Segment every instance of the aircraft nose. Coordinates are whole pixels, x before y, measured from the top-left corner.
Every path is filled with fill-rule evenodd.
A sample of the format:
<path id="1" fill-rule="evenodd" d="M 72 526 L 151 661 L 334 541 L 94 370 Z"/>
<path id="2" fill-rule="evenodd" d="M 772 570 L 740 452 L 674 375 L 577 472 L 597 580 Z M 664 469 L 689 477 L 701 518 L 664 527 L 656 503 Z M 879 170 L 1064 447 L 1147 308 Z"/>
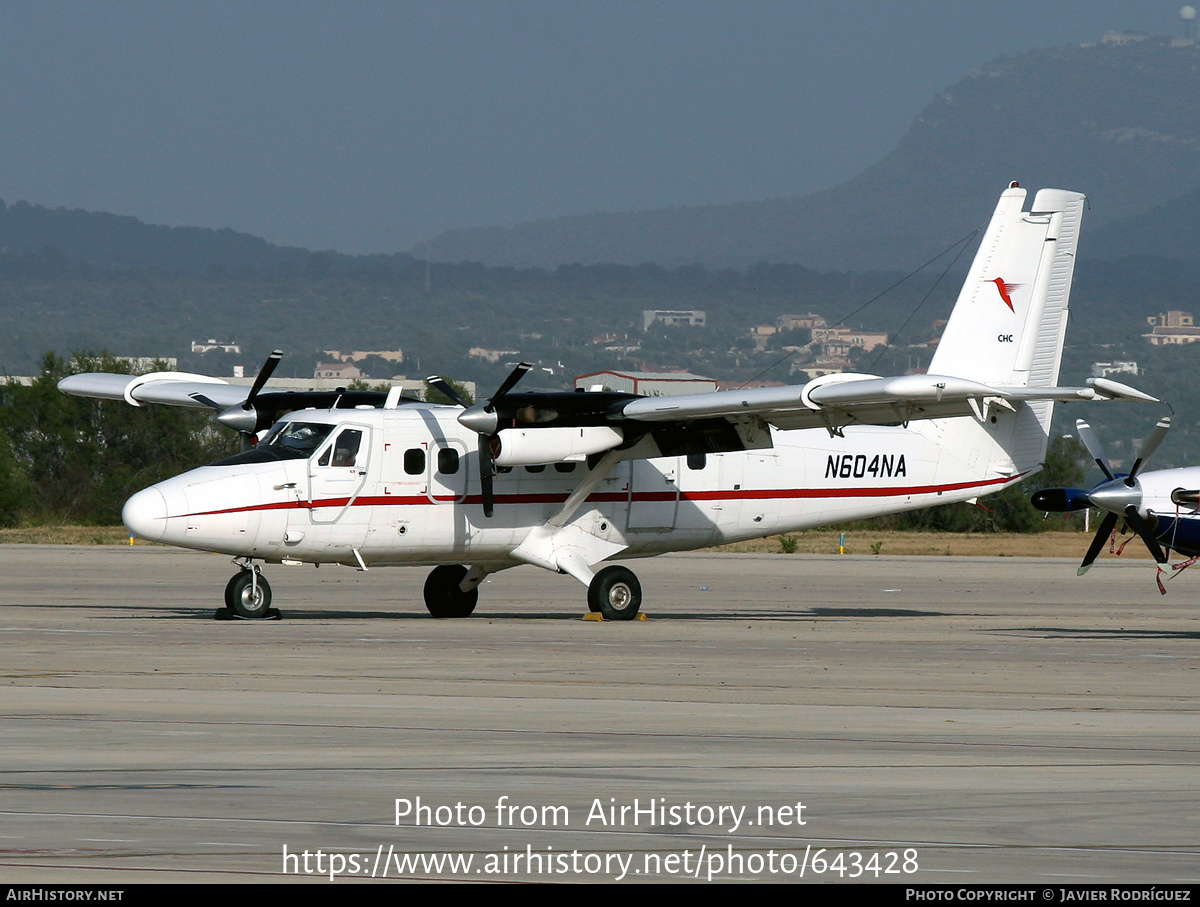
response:
<path id="1" fill-rule="evenodd" d="M 128 499 L 123 509 L 122 518 L 125 525 L 135 536 L 149 541 L 159 541 L 167 530 L 167 506 L 165 497 L 157 487 L 151 487 L 138 492 Z"/>

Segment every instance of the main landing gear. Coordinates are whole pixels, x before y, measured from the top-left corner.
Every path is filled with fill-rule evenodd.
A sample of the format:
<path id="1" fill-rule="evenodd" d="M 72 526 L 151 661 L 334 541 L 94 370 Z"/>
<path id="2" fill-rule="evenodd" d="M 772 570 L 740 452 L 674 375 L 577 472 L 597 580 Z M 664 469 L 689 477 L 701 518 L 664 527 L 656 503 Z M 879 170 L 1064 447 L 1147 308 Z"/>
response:
<path id="1" fill-rule="evenodd" d="M 429 613 L 436 618 L 458 618 L 472 615 L 478 600 L 478 586 L 488 571 L 478 567 L 467 568 L 461 565 L 443 565 L 433 569 L 427 577 L 424 587 L 424 600 Z M 642 599 L 641 586 L 635 574 L 623 566 L 611 565 L 601 570 L 592 577 L 588 585 L 587 599 L 590 612 L 598 612 L 605 620 L 633 620 L 639 615 Z M 463 585 L 470 587 L 464 592 Z"/>
<path id="2" fill-rule="evenodd" d="M 428 576 L 424 585 L 424 598 L 426 606 L 431 615 L 436 618 L 448 618 L 467 617 L 474 611 L 478 598 L 478 581 L 482 580 L 482 573 L 468 592 L 461 589 L 462 582 L 469 572 L 464 565 L 443 565 L 435 568 Z"/>
<path id="3" fill-rule="evenodd" d="M 640 583 L 633 572 L 623 566 L 611 565 L 597 572 L 588 586 L 587 598 L 590 611 L 600 613 L 605 620 L 630 620 L 635 619 L 640 609 L 642 598 Z"/>
<path id="4" fill-rule="evenodd" d="M 216 619 L 280 619 L 281 615 L 277 609 L 271 608 L 272 595 L 270 585 L 261 573 L 261 568 L 248 562 L 228 581 L 224 594 L 226 608 L 217 611 Z"/>

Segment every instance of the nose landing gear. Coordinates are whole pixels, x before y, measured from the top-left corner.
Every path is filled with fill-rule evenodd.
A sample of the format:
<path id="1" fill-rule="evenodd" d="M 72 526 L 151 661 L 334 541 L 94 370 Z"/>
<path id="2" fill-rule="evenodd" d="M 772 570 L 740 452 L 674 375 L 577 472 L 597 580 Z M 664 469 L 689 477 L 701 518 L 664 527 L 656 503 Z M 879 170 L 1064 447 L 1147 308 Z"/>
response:
<path id="1" fill-rule="evenodd" d="M 271 607 L 272 595 L 270 585 L 261 573 L 261 568 L 248 562 L 242 564 L 241 570 L 230 579 L 225 589 L 224 596 L 226 607 L 216 612 L 215 619 L 243 619 L 247 620 L 270 619 L 282 619 L 278 610 Z"/>

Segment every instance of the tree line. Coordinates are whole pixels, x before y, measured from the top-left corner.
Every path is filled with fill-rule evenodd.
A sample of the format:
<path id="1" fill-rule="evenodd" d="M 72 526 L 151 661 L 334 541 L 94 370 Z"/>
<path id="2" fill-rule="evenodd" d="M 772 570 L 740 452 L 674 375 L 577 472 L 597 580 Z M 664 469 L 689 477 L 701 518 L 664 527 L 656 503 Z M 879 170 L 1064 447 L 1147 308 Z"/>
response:
<path id="1" fill-rule="evenodd" d="M 122 401 L 104 401 L 68 396 L 57 389 L 57 381 L 70 374 L 95 371 L 129 373 L 129 365 L 108 355 L 80 353 L 65 357 L 50 352 L 43 357 L 38 374 L 29 386 L 12 380 L 0 385 L 0 525 L 119 525 L 123 502 L 134 492 L 176 474 L 236 452 L 236 436 L 220 430 L 206 413 L 174 407 L 132 407 Z"/>

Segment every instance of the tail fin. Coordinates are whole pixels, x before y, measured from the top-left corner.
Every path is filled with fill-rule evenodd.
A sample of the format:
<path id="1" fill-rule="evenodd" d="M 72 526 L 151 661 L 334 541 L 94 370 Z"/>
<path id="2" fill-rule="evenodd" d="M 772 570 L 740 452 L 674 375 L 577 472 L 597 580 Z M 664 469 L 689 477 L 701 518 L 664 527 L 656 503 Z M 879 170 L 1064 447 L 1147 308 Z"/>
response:
<path id="1" fill-rule="evenodd" d="M 929 373 L 971 379 L 990 386 L 1021 388 L 1053 388 L 1058 382 L 1084 194 L 1047 188 L 1038 192 L 1029 211 L 1022 210 L 1027 192 L 1014 184 L 1001 196 L 929 368 Z M 1029 399 L 993 427 L 992 440 L 991 468 L 999 474 L 1020 475 L 1036 469 L 1045 457 L 1053 410 L 1051 399 Z M 969 426 L 964 422 L 952 429 L 962 436 L 951 443 L 971 446 Z"/>
<path id="2" fill-rule="evenodd" d="M 1037 193 L 1031 211 L 1022 210 L 1027 191 L 1012 185 L 1001 196 L 929 368 L 929 373 L 972 379 L 992 386 L 1049 387 L 1057 384 L 1084 194 L 1044 188 Z"/>

